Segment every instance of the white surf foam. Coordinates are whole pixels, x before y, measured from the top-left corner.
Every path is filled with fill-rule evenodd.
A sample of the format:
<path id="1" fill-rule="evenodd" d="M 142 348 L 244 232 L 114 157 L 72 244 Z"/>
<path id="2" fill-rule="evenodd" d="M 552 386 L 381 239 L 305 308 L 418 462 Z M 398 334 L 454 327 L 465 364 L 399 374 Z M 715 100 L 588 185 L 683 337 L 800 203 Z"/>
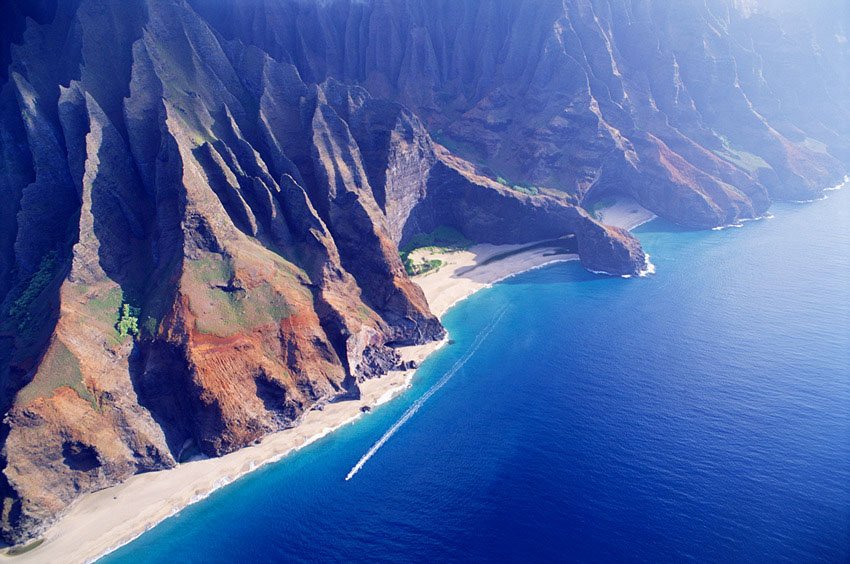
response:
<path id="1" fill-rule="evenodd" d="M 494 319 L 478 336 L 468 352 L 455 363 L 441 378 L 407 409 L 404 413 L 360 459 L 351 469 L 345 478 L 345 482 L 351 480 L 377 452 L 424 404 L 456 374 L 477 351 L 486 338 L 490 335 L 495 327 L 501 320 L 507 308 L 503 307 Z"/>
<path id="2" fill-rule="evenodd" d="M 740 228 L 744 227 L 743 223 L 739 222 L 740 223 L 736 223 L 718 226 L 711 228 L 711 230 L 716 231 L 720 231 L 731 228 Z"/>
<path id="3" fill-rule="evenodd" d="M 768 219 L 772 219 L 775 217 L 771 214 L 767 213 L 763 215 L 751 218 L 745 218 L 739 219 L 740 223 L 755 222 L 764 220 Z"/>
<path id="4" fill-rule="evenodd" d="M 844 177 L 843 181 L 835 186 L 824 189 L 824 191 L 837 191 L 842 189 L 849 185 L 850 185 L 850 175 Z"/>
<path id="5" fill-rule="evenodd" d="M 766 213 L 766 214 L 759 216 L 748 218 L 742 218 L 738 219 L 736 223 L 718 226 L 711 228 L 711 230 L 716 231 L 720 231 L 725 230 L 731 228 L 743 228 L 745 224 L 751 222 L 755 222 L 774 218 L 774 215 L 770 213 Z"/>
<path id="6" fill-rule="evenodd" d="M 791 200 L 788 202 L 795 204 L 808 204 L 817 202 L 822 201 L 828 199 L 828 194 L 824 194 L 820 196 L 821 197 L 805 200 Z M 826 188 L 824 192 L 828 191 Z"/>
<path id="7" fill-rule="evenodd" d="M 650 260 L 650 255 L 647 253 L 645 253 L 645 263 L 644 267 L 638 274 L 639 277 L 645 277 L 656 273 L 656 268 L 654 264 Z"/>

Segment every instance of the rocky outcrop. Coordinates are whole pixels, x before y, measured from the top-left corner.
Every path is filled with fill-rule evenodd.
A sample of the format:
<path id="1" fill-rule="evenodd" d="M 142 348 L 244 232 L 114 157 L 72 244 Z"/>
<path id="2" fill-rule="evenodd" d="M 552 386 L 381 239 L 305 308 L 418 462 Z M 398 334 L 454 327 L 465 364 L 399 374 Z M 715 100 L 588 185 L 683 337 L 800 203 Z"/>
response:
<path id="1" fill-rule="evenodd" d="M 849 152 L 847 20 L 829 16 L 847 7 L 819 5 L 801 13 L 777 3 L 717 1 L 501 0 L 493 2 L 376 1 L 82 0 L 33 2 L 9 0 L 0 27 L 0 365 L 2 535 L 11 543 L 33 538 L 80 496 L 143 472 L 173 467 L 192 454 L 222 455 L 293 424 L 311 407 L 358 392 L 358 383 L 400 365 L 395 346 L 438 340 L 444 331 L 404 269 L 397 250 L 419 234 L 450 226 L 475 242 L 516 243 L 573 236 L 587 269 L 614 274 L 637 274 L 647 259 L 631 234 L 596 222 L 581 206 L 610 194 L 627 194 L 658 214 L 688 226 L 711 227 L 762 214 L 775 198 L 805 199 L 843 175 Z M 802 81 L 785 67 L 790 60 L 805 74 Z"/>
<path id="2" fill-rule="evenodd" d="M 506 187 L 480 174 L 474 166 L 439 147 L 436 152 L 436 162 L 428 175 L 427 196 L 411 213 L 405 236 L 410 237 L 417 233 L 433 231 L 438 226 L 450 226 L 472 240 L 496 244 L 519 243 L 560 238 L 571 234 L 576 237 L 583 266 L 591 270 L 616 275 L 638 274 L 647 261 L 637 241 L 626 232 L 599 224 L 582 209 L 569 204 L 564 195 L 554 192 L 532 196 Z"/>

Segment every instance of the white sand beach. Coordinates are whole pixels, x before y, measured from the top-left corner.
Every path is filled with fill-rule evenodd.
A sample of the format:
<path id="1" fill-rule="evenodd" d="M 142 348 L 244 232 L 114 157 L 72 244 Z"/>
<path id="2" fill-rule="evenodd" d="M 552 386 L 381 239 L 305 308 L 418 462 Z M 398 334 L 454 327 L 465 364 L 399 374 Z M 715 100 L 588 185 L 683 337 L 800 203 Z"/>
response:
<path id="1" fill-rule="evenodd" d="M 603 223 L 631 230 L 650 221 L 656 217 L 653 213 L 641 206 L 632 199 L 621 197 L 612 205 L 601 209 L 596 212 L 596 218 Z"/>
<path id="2" fill-rule="evenodd" d="M 483 288 L 512 275 L 555 262 L 578 260 L 578 254 L 559 254 L 559 250 L 551 247 L 541 247 L 521 250 L 534 245 L 498 245 L 480 244 L 464 250 L 445 252 L 435 249 L 420 249 L 410 254 L 414 261 L 436 259 L 444 263 L 439 269 L 413 278 L 423 290 L 433 313 L 440 317 L 453 305 Z M 509 256 L 488 262 L 489 260 L 507 253 L 516 253 Z"/>
<path id="3" fill-rule="evenodd" d="M 269 435 L 259 443 L 222 457 L 187 462 L 173 469 L 134 476 L 122 484 L 84 496 L 47 532 L 41 545 L 17 556 L 3 555 L 0 560 L 17 563 L 48 562 L 78 563 L 91 561 L 131 541 L 160 522 L 229 483 L 265 464 L 277 461 L 291 452 L 320 439 L 333 431 L 362 417 L 364 406 L 373 407 L 390 400 L 408 388 L 415 370 L 392 372 L 381 378 L 361 383 L 361 399 L 328 404 L 323 409 L 307 412 L 297 427 Z M 422 249 L 415 252 L 414 259 L 435 258 L 443 262 L 439 269 L 414 278 L 422 288 L 433 312 L 440 317 L 453 305 L 481 289 L 512 275 L 554 262 L 578 259 L 575 254 L 561 254 L 555 249 L 531 245 L 477 245 L 465 250 L 441 253 L 438 249 Z M 633 202 L 618 203 L 600 212 L 607 223 L 630 228 L 655 217 Z M 404 359 L 420 362 L 443 343 L 430 343 L 426 345 L 405 348 L 400 351 Z"/>

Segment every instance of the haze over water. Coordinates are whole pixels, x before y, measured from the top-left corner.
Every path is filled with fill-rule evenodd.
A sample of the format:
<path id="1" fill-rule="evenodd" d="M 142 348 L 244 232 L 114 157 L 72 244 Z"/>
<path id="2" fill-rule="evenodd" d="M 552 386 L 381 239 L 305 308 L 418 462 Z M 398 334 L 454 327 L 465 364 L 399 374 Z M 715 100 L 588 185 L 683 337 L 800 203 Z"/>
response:
<path id="1" fill-rule="evenodd" d="M 455 342 L 425 362 L 408 394 L 312 446 L 213 494 L 106 558 L 105 562 L 269 561 L 564 560 L 841 562 L 850 560 L 850 188 L 809 205 L 775 205 L 773 218 L 718 232 L 683 232 L 656 221 L 636 231 L 658 269 L 654 276 L 631 280 L 590 275 L 574 261 L 523 274 L 474 296 L 449 312 L 444 321 Z M 345 478 L 365 453 L 425 395 L 427 399 L 347 482 Z"/>

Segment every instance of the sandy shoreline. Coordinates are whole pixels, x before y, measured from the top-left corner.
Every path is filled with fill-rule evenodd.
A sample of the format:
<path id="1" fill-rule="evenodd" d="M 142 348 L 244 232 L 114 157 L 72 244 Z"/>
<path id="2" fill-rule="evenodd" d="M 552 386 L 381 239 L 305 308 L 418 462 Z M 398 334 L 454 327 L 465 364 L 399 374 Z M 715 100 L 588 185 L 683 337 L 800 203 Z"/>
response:
<path id="1" fill-rule="evenodd" d="M 620 227 L 624 229 L 631 230 L 656 218 L 655 215 L 639 205 L 634 200 L 626 198 L 620 198 L 612 205 L 597 211 L 596 218 L 603 223 Z"/>
<path id="2" fill-rule="evenodd" d="M 432 312 L 440 318 L 454 305 L 478 291 L 510 276 L 551 263 L 578 260 L 578 255 L 559 253 L 558 249 L 547 247 L 521 250 L 531 245 L 496 245 L 482 244 L 458 251 L 446 252 L 424 249 L 417 250 L 410 256 L 416 260 L 423 258 L 440 260 L 443 264 L 439 270 L 415 277 L 414 281 L 423 289 Z M 491 258 L 506 253 L 516 253 L 502 259 L 487 263 Z"/>
<path id="3" fill-rule="evenodd" d="M 321 410 L 307 412 L 297 427 L 269 435 L 259 443 L 222 457 L 185 463 L 171 470 L 136 475 L 122 484 L 83 496 L 45 536 L 43 544 L 26 553 L 14 557 L 4 556 L 8 562 L 90 562 L 128 543 L 182 509 L 261 466 L 277 461 L 293 451 L 310 444 L 363 416 L 362 407 L 384 404 L 409 388 L 415 371 L 392 371 L 383 377 L 361 383 L 361 399 L 329 404 Z M 465 250 L 443 253 L 433 249 L 416 251 L 418 257 L 436 258 L 444 263 L 439 269 L 413 279 L 422 287 L 433 313 L 440 317 L 455 304 L 476 292 L 510 276 L 551 263 L 579 259 L 575 254 L 559 254 L 556 249 L 541 247 L 524 249 L 530 245 L 477 245 Z M 652 214 L 632 202 L 618 203 L 599 212 L 606 222 L 630 229 L 653 218 Z M 408 347 L 399 351 L 404 359 L 421 362 L 444 342 Z M 510 255 L 491 262 L 487 260 L 506 253 Z"/>

